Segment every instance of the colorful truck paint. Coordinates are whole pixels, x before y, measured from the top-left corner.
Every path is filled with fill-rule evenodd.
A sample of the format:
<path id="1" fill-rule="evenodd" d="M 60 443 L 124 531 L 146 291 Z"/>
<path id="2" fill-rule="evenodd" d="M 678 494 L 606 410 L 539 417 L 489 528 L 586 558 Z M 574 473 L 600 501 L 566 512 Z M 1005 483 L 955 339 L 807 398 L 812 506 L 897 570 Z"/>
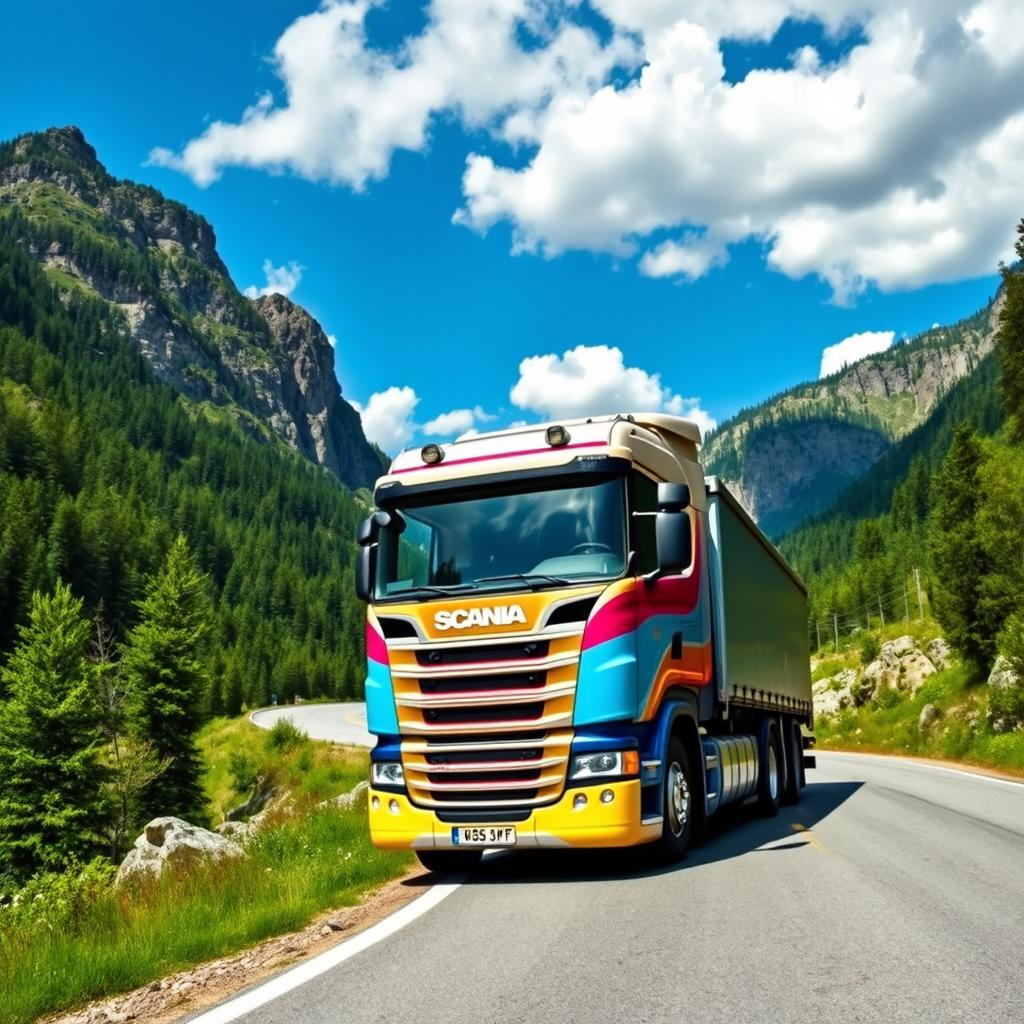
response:
<path id="1" fill-rule="evenodd" d="M 372 755 L 369 825 L 375 845 L 416 851 L 428 868 L 469 866 L 484 847 L 620 847 L 658 841 L 668 856 L 680 856 L 718 808 L 736 800 L 756 800 L 771 814 L 782 799 L 797 800 L 803 782 L 811 708 L 804 587 L 721 484 L 700 471 L 697 427 L 672 417 L 640 414 L 583 420 L 487 435 L 401 454 L 375 491 L 378 510 L 360 529 L 359 593 L 368 600 L 366 698 L 369 730 L 379 738 Z"/>

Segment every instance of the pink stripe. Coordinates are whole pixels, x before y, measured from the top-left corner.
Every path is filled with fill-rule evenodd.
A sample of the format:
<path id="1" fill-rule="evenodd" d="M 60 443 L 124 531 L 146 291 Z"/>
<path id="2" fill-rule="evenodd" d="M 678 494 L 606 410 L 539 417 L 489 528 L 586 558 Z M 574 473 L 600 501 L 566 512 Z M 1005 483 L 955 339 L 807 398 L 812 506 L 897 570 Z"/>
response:
<path id="1" fill-rule="evenodd" d="M 388 657 L 387 646 L 382 636 L 375 630 L 368 619 L 366 625 L 366 648 L 368 660 L 376 662 L 380 664 L 388 665 Z"/>
<path id="2" fill-rule="evenodd" d="M 490 455 L 471 457 L 420 466 L 414 466 L 392 471 L 396 474 L 433 468 L 443 465 L 448 466 L 460 465 L 500 459 L 518 457 L 549 452 L 556 450 L 574 449 L 594 447 L 607 447 L 607 441 L 596 441 L 561 446 L 561 449 L 549 447 L 501 453 Z"/>

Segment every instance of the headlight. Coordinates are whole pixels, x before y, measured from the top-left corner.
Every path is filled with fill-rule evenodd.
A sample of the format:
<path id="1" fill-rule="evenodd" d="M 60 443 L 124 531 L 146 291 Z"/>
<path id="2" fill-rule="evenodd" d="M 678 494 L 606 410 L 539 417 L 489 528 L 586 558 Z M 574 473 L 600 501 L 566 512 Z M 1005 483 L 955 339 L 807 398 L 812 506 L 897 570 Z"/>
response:
<path id="1" fill-rule="evenodd" d="M 371 768 L 371 782 L 376 785 L 397 786 L 404 786 L 404 774 L 402 764 L 398 762 L 373 762 Z"/>
<path id="2" fill-rule="evenodd" d="M 571 774 L 571 779 L 581 779 L 596 776 L 610 776 L 623 774 L 623 752 L 615 752 L 603 752 L 591 754 L 577 755 L 573 758 Z"/>

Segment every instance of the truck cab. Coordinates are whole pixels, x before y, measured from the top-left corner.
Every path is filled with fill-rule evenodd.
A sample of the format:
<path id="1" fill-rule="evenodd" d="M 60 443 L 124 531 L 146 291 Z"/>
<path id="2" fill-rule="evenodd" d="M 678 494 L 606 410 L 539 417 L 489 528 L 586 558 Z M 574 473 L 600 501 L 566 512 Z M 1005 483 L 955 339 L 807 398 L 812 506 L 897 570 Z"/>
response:
<path id="1" fill-rule="evenodd" d="M 702 831 L 708 817 L 730 801 L 757 800 L 771 814 L 782 799 L 797 800 L 803 781 L 805 732 L 812 725 L 805 589 L 719 481 L 705 479 L 699 460 L 700 430 L 684 419 L 656 414 L 622 414 L 512 429 L 401 453 L 375 488 L 376 509 L 360 527 L 356 590 L 367 603 L 367 725 L 378 741 L 371 755 L 370 831 L 376 846 L 414 850 L 430 870 L 469 868 L 484 848 L 625 847 L 657 842 L 667 857 L 680 857 Z"/>

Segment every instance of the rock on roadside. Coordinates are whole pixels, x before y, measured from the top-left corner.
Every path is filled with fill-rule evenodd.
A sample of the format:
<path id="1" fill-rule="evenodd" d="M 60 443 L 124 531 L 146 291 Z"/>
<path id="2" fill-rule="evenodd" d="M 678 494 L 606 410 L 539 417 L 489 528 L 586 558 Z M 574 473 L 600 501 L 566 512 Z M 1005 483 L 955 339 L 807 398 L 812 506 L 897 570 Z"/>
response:
<path id="1" fill-rule="evenodd" d="M 119 868 L 115 882 L 120 885 L 130 879 L 145 876 L 159 876 L 167 865 L 181 866 L 242 856 L 242 847 L 232 840 L 173 816 L 154 819 L 147 824 Z"/>

